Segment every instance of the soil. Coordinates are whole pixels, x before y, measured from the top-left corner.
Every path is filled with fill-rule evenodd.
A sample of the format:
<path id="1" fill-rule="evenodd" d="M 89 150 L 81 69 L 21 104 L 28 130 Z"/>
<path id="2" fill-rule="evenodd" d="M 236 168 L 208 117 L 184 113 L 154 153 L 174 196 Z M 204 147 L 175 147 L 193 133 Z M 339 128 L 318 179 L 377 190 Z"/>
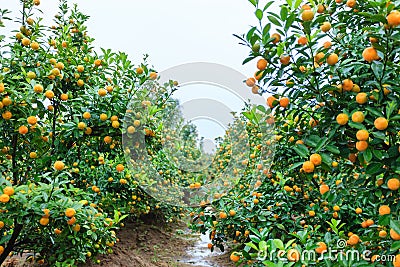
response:
<path id="1" fill-rule="evenodd" d="M 151 216 L 141 218 L 141 221 L 127 222 L 125 227 L 118 231 L 117 235 L 120 241 L 113 248 L 113 253 L 99 256 L 100 264 L 90 261 L 79 266 L 82 267 L 95 267 L 99 266 L 116 267 L 234 267 L 233 263 L 229 261 L 229 253 L 220 253 L 216 252 L 212 253 L 207 249 L 207 244 L 208 240 L 197 235 L 190 234 L 185 222 L 181 222 L 173 224 L 155 223 L 155 218 Z M 5 262 L 1 267 L 34 266 L 23 262 L 22 258 L 14 256 Z"/>

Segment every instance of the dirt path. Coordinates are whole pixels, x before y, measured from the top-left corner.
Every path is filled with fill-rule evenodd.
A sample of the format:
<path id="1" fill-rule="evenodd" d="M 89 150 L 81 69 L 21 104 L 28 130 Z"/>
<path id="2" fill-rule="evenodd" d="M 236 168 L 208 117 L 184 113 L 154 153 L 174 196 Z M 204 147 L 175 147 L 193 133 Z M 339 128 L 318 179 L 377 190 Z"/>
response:
<path id="1" fill-rule="evenodd" d="M 235 266 L 229 260 L 229 254 L 218 252 L 211 253 L 207 247 L 208 237 L 191 234 L 184 222 L 173 224 L 164 224 L 160 223 L 155 225 L 154 221 L 158 221 L 153 217 L 144 217 L 142 221 L 132 222 L 127 222 L 125 227 L 118 231 L 117 235 L 120 240 L 113 248 L 113 254 L 99 256 L 100 264 L 89 261 L 85 264 L 80 265 L 80 267 L 95 267 L 99 266 L 116 267 L 231 267 Z M 21 257 L 14 256 L 8 260 L 1 267 L 7 267 L 34 266 L 30 263 L 24 263 Z"/>

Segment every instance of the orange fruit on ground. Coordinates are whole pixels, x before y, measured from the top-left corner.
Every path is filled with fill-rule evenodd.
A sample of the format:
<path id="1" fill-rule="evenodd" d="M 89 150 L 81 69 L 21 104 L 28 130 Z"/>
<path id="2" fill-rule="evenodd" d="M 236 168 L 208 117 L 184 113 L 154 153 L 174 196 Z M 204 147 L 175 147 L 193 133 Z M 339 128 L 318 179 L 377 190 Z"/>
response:
<path id="1" fill-rule="evenodd" d="M 45 217 L 42 217 L 39 221 L 39 223 L 43 226 L 44 226 L 48 225 L 49 221 L 49 218 Z"/>
<path id="2" fill-rule="evenodd" d="M 342 113 L 340 114 L 336 117 L 337 124 L 338 123 L 340 125 L 346 125 L 348 121 L 348 119 L 349 119 L 347 114 L 343 113 Z"/>
<path id="3" fill-rule="evenodd" d="M 37 118 L 34 116 L 30 116 L 27 118 L 27 122 L 31 125 L 33 125 L 37 123 Z"/>
<path id="4" fill-rule="evenodd" d="M 313 163 L 310 161 L 306 161 L 304 162 L 302 167 L 305 172 L 307 173 L 311 173 L 313 172 L 315 167 Z"/>
<path id="5" fill-rule="evenodd" d="M 246 85 L 249 87 L 253 87 L 254 86 L 256 82 L 255 78 L 251 77 L 252 78 L 248 78 L 246 81 Z"/>
<path id="6" fill-rule="evenodd" d="M 365 104 L 368 100 L 367 94 L 363 92 L 359 93 L 356 96 L 356 102 L 359 104 Z"/>
<path id="7" fill-rule="evenodd" d="M 381 207 L 380 205 L 379 211 L 379 215 L 383 216 L 384 215 L 390 214 L 391 212 L 391 210 L 389 206 L 387 205 L 382 205 Z"/>
<path id="8" fill-rule="evenodd" d="M 400 234 L 395 231 L 396 230 L 390 229 L 390 235 L 392 239 L 396 241 L 400 240 Z"/>
<path id="9" fill-rule="evenodd" d="M 75 209 L 73 208 L 68 208 L 65 210 L 65 214 L 68 218 L 72 218 L 76 213 Z"/>
<path id="10" fill-rule="evenodd" d="M 364 50 L 362 54 L 363 57 L 365 61 L 371 62 L 375 60 L 378 60 L 379 58 L 377 51 L 374 47 L 369 47 L 365 49 Z"/>
<path id="11" fill-rule="evenodd" d="M 271 35 L 271 37 L 273 40 L 272 42 L 275 44 L 279 42 L 281 39 L 281 38 L 280 34 L 276 33 L 275 33 Z"/>
<path id="12" fill-rule="evenodd" d="M 6 194 L 2 194 L 1 196 L 0 194 L 0 201 L 1 203 L 5 203 L 9 202 L 10 198 L 10 196 Z"/>
<path id="13" fill-rule="evenodd" d="M 277 99 L 273 96 L 269 96 L 267 99 L 267 103 L 270 108 L 274 108 L 274 103 Z"/>
<path id="14" fill-rule="evenodd" d="M 288 99 L 290 98 L 284 97 L 280 99 L 279 102 L 280 106 L 284 108 L 286 108 L 289 104 L 290 100 Z"/>
<path id="15" fill-rule="evenodd" d="M 327 251 L 327 245 L 323 242 L 318 242 L 318 246 L 315 250 L 318 254 L 322 254 L 323 252 Z"/>
<path id="16" fill-rule="evenodd" d="M 238 256 L 234 251 L 230 256 L 230 260 L 234 262 L 238 262 L 240 260 L 240 256 Z"/>
<path id="17" fill-rule="evenodd" d="M 124 166 L 122 164 L 118 164 L 116 167 L 116 169 L 118 172 L 122 172 L 124 170 Z"/>
<path id="18" fill-rule="evenodd" d="M 311 21 L 314 17 L 314 12 L 311 10 L 304 10 L 302 13 L 301 17 L 303 21 Z"/>
<path id="19" fill-rule="evenodd" d="M 65 166 L 65 164 L 61 161 L 56 161 L 54 164 L 54 168 L 59 171 L 63 170 Z"/>
<path id="20" fill-rule="evenodd" d="M 364 121 L 365 117 L 363 113 L 364 112 L 358 111 L 353 113 L 351 119 L 352 117 L 352 121 L 358 123 L 362 123 Z"/>
<path id="21" fill-rule="evenodd" d="M 388 25 L 394 27 L 398 26 L 399 24 L 400 26 L 400 12 L 397 10 L 393 10 L 387 17 Z"/>
<path id="22" fill-rule="evenodd" d="M 348 241 L 347 240 L 348 245 L 355 245 L 359 243 L 360 241 L 360 237 L 359 239 L 358 235 L 354 234 L 352 235 L 351 235 Z"/>
<path id="23" fill-rule="evenodd" d="M 331 23 L 329 22 L 324 22 L 321 26 L 320 28 L 322 30 L 320 31 L 327 32 L 331 29 Z"/>
<path id="24" fill-rule="evenodd" d="M 388 127 L 388 123 L 387 119 L 383 117 L 381 117 L 377 118 L 374 122 L 374 125 L 376 129 L 380 130 L 384 130 Z"/>
<path id="25" fill-rule="evenodd" d="M 391 178 L 393 179 L 389 179 L 387 183 L 388 188 L 393 191 L 395 191 L 399 189 L 400 187 L 400 181 L 396 178 Z"/>
<path id="26" fill-rule="evenodd" d="M 23 125 L 19 127 L 18 132 L 23 135 L 27 134 L 29 130 L 28 129 L 25 125 Z"/>
<path id="27" fill-rule="evenodd" d="M 9 196 L 12 196 L 14 194 L 14 190 L 13 187 L 9 186 L 8 186 L 3 189 L 3 193 Z"/>
<path id="28" fill-rule="evenodd" d="M 350 79 L 345 79 L 342 84 L 342 86 L 343 90 L 347 91 L 351 91 L 352 89 L 354 84 L 352 80 Z"/>
<path id="29" fill-rule="evenodd" d="M 298 43 L 299 45 L 303 45 L 303 46 L 307 44 L 308 42 L 307 38 L 305 36 L 301 36 L 300 38 L 299 36 Z"/>
<path id="30" fill-rule="evenodd" d="M 359 151 L 365 151 L 368 147 L 368 142 L 364 141 L 360 141 L 356 142 L 356 149 Z"/>
<path id="31" fill-rule="evenodd" d="M 227 218 L 227 214 L 224 212 L 220 212 L 219 217 L 221 219 L 226 219 Z"/>
<path id="32" fill-rule="evenodd" d="M 356 136 L 357 140 L 362 141 L 367 141 L 369 137 L 369 134 L 367 130 L 362 129 L 362 130 L 357 131 Z"/>
<path id="33" fill-rule="evenodd" d="M 257 64 L 257 68 L 262 71 L 263 70 L 265 70 L 267 66 L 268 63 L 267 60 L 266 60 L 262 58 L 258 60 Z"/>
<path id="34" fill-rule="evenodd" d="M 316 154 L 312 154 L 310 157 L 310 161 L 316 166 L 320 165 L 322 161 L 322 159 L 320 155 L 315 153 Z"/>
<path id="35" fill-rule="evenodd" d="M 338 60 L 338 55 L 335 53 L 330 54 L 327 58 L 327 63 L 332 66 L 333 65 L 337 64 Z"/>
<path id="36" fill-rule="evenodd" d="M 320 192 L 322 195 L 328 192 L 329 192 L 330 189 L 328 185 L 324 184 L 322 186 L 321 184 L 319 191 L 320 189 Z"/>

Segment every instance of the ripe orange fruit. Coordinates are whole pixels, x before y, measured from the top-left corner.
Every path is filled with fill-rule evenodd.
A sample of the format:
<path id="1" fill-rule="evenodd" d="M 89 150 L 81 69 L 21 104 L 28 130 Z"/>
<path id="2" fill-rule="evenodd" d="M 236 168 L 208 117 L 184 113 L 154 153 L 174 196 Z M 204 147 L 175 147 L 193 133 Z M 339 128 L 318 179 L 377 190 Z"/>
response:
<path id="1" fill-rule="evenodd" d="M 321 26 L 320 28 L 322 30 L 320 31 L 327 32 L 331 29 L 331 23 L 329 22 L 324 22 Z"/>
<path id="2" fill-rule="evenodd" d="M 383 117 L 381 117 L 377 118 L 374 122 L 374 125 L 376 129 L 380 130 L 384 130 L 388 127 L 388 123 L 387 119 Z"/>
<path id="3" fill-rule="evenodd" d="M 80 73 L 82 73 L 84 70 L 84 66 L 82 65 L 78 65 L 77 67 L 77 71 Z"/>
<path id="4" fill-rule="evenodd" d="M 301 9 L 304 10 L 311 10 L 311 6 L 307 4 L 303 4 L 305 5 L 302 5 Z"/>
<path id="5" fill-rule="evenodd" d="M 360 89 L 359 85 L 355 84 L 354 83 L 352 90 L 352 92 L 359 93 L 360 91 Z"/>
<path id="6" fill-rule="evenodd" d="M 279 102 L 281 107 L 286 108 L 289 104 L 290 100 L 288 99 L 290 98 L 284 97 L 282 98 L 281 98 Z"/>
<path id="7" fill-rule="evenodd" d="M 308 42 L 307 38 L 305 36 L 301 36 L 298 40 L 298 44 L 300 45 L 304 45 L 303 46 L 307 44 Z"/>
<path id="8" fill-rule="evenodd" d="M 266 60 L 263 58 L 262 58 L 258 60 L 257 64 L 257 68 L 261 71 L 266 69 L 268 63 L 267 60 Z"/>
<path id="9" fill-rule="evenodd" d="M 31 125 L 33 125 L 37 123 L 37 118 L 34 116 L 30 116 L 27 118 L 27 122 Z"/>
<path id="10" fill-rule="evenodd" d="M 321 4 L 319 5 L 318 6 L 317 13 L 323 13 L 325 10 L 325 6 Z"/>
<path id="11" fill-rule="evenodd" d="M 74 225 L 73 230 L 75 232 L 79 232 L 80 230 L 80 226 L 81 225 L 78 224 Z"/>
<path id="12" fill-rule="evenodd" d="M 100 88 L 98 91 L 98 95 L 101 96 L 105 96 L 107 94 L 107 90 L 103 89 L 105 88 Z"/>
<path id="13" fill-rule="evenodd" d="M 6 111 L 2 113 L 2 115 L 3 119 L 7 120 L 11 119 L 12 115 L 13 114 L 9 111 Z"/>
<path id="14" fill-rule="evenodd" d="M 364 121 L 365 117 L 363 113 L 364 112 L 358 111 L 353 113 L 351 119 L 352 117 L 352 121 L 358 123 L 362 123 Z"/>
<path id="15" fill-rule="evenodd" d="M 72 218 L 76 213 L 75 209 L 73 208 L 68 208 L 65 210 L 65 214 L 68 218 Z"/>
<path id="16" fill-rule="evenodd" d="M 60 99 L 64 101 L 67 101 L 69 97 L 67 96 L 69 95 L 64 93 L 60 95 Z"/>
<path id="17" fill-rule="evenodd" d="M 375 60 L 378 60 L 379 58 L 377 51 L 374 47 L 369 47 L 365 49 L 364 50 L 362 54 L 363 57 L 365 61 L 371 62 Z"/>
<path id="18" fill-rule="evenodd" d="M 238 262 L 240 260 L 240 256 L 237 255 L 236 252 L 233 252 L 230 256 L 230 260 L 234 262 Z"/>
<path id="19" fill-rule="evenodd" d="M 149 74 L 149 78 L 152 80 L 153 80 L 157 79 L 158 75 L 156 72 L 152 72 Z"/>
<path id="20" fill-rule="evenodd" d="M 0 229 L 4 228 L 5 225 L 3 221 L 0 221 Z"/>
<path id="21" fill-rule="evenodd" d="M 318 254 L 322 254 L 323 252 L 327 251 L 327 245 L 323 242 L 318 242 L 318 246 L 315 250 Z"/>
<path id="22" fill-rule="evenodd" d="M 369 134 L 367 130 L 362 129 L 362 130 L 357 131 L 356 136 L 357 140 L 362 141 L 367 141 L 369 137 Z"/>
<path id="23" fill-rule="evenodd" d="M 272 42 L 275 44 L 278 43 L 281 39 L 281 38 L 280 34 L 276 33 L 275 33 L 271 35 L 272 40 L 273 38 Z"/>
<path id="24" fill-rule="evenodd" d="M 79 122 L 77 126 L 78 129 L 82 130 L 86 128 L 86 124 L 83 122 Z"/>
<path id="25" fill-rule="evenodd" d="M 227 214 L 224 212 L 220 212 L 219 214 L 219 218 L 222 219 L 226 219 L 227 218 Z"/>
<path id="26" fill-rule="evenodd" d="M 4 106 L 8 106 L 12 104 L 12 100 L 8 97 L 6 97 L 2 99 L 2 103 Z"/>
<path id="27" fill-rule="evenodd" d="M 4 252 L 5 248 L 2 246 L 0 246 L 0 254 L 1 256 Z"/>
<path id="28" fill-rule="evenodd" d="M 389 15 L 387 17 L 388 25 L 392 27 L 396 27 L 396 26 L 400 25 L 400 12 L 398 10 L 394 10 L 392 11 L 391 11 Z"/>
<path id="29" fill-rule="evenodd" d="M 306 161 L 304 162 L 302 167 L 305 172 L 307 173 L 311 173 L 313 172 L 315 167 L 313 163 L 310 161 Z"/>
<path id="30" fill-rule="evenodd" d="M 274 103 L 277 99 L 273 96 L 269 96 L 267 99 L 267 103 L 270 108 L 274 108 L 275 107 L 275 103 Z"/>
<path id="31" fill-rule="evenodd" d="M 324 42 L 323 46 L 325 49 L 329 49 L 332 45 L 333 44 L 329 41 L 325 41 L 327 42 Z M 338 59 L 337 54 L 334 53 L 332 53 L 336 55 L 338 61 Z M 336 64 L 338 62 L 336 61 L 337 62 L 332 65 Z M 329 62 L 328 61 L 328 64 L 331 65 L 333 64 L 329 64 Z M 329 55 L 328 58 L 329 60 Z"/>
<path id="32" fill-rule="evenodd" d="M 25 37 L 26 38 L 23 38 L 21 42 L 23 46 L 29 46 L 31 42 L 30 41 L 29 39 Z"/>
<path id="33" fill-rule="evenodd" d="M 287 252 L 287 259 L 291 262 L 296 262 L 300 260 L 300 254 L 298 250 L 296 249 L 289 249 Z"/>
<path id="34" fill-rule="evenodd" d="M 379 230 L 379 237 L 383 238 L 387 236 L 387 232 L 385 230 L 381 230 L 380 232 Z"/>
<path id="35" fill-rule="evenodd" d="M 28 129 L 25 125 L 23 125 L 19 127 L 18 132 L 23 135 L 27 134 L 29 130 Z"/>
<path id="36" fill-rule="evenodd" d="M 65 164 L 61 161 L 56 161 L 54 164 L 54 168 L 59 171 L 63 170 L 65 166 Z"/>
<path id="37" fill-rule="evenodd" d="M 368 142 L 364 141 L 360 141 L 356 142 L 356 149 L 359 151 L 365 151 L 368 147 Z"/>
<path id="38" fill-rule="evenodd" d="M 362 209 L 360 208 L 356 208 L 355 212 L 357 213 L 355 214 L 361 214 L 362 213 Z"/>
<path id="39" fill-rule="evenodd" d="M 336 117 L 337 124 L 338 123 L 340 125 L 346 125 L 348 121 L 348 119 L 349 119 L 347 114 L 343 113 L 342 113 L 340 114 Z"/>
<path id="40" fill-rule="evenodd" d="M 55 98 L 54 97 L 54 92 L 50 90 L 49 90 L 45 92 L 45 96 L 49 99 Z"/>
<path id="41" fill-rule="evenodd" d="M 49 218 L 45 217 L 42 217 L 39 221 L 39 223 L 43 226 L 44 226 L 48 225 L 49 221 Z"/>
<path id="42" fill-rule="evenodd" d="M 102 121 L 106 121 L 108 118 L 109 117 L 105 114 L 103 112 L 100 116 L 100 120 Z"/>
<path id="43" fill-rule="evenodd" d="M 359 104 L 365 104 L 368 100 L 367 94 L 363 92 L 359 93 L 356 96 L 356 102 Z"/>
<path id="44" fill-rule="evenodd" d="M 139 67 L 137 68 L 136 69 L 136 73 L 140 75 L 141 73 L 142 75 L 144 71 L 143 68 Z"/>
<path id="45" fill-rule="evenodd" d="M 77 218 L 73 217 L 67 221 L 68 226 L 69 225 L 73 225 L 76 221 L 76 219 Z"/>
<path id="46" fill-rule="evenodd" d="M 346 5 L 351 8 L 354 8 L 356 4 L 356 0 L 347 0 Z"/>
<path id="47" fill-rule="evenodd" d="M 13 187 L 9 186 L 8 186 L 3 189 L 3 193 L 9 196 L 12 196 L 14 194 L 14 190 Z"/>
<path id="48" fill-rule="evenodd" d="M 116 169 L 118 172 L 122 172 L 124 170 L 124 166 L 122 164 L 118 164 L 116 167 Z"/>
<path id="49" fill-rule="evenodd" d="M 34 91 L 34 92 L 39 93 L 43 92 L 43 86 L 39 84 L 37 84 L 33 87 Z"/>
<path id="50" fill-rule="evenodd" d="M 310 161 L 316 166 L 320 165 L 322 161 L 322 159 L 320 155 L 318 154 L 312 154 L 310 157 Z"/>
<path id="51" fill-rule="evenodd" d="M 366 222 L 367 226 L 369 227 L 373 225 L 374 225 L 374 221 L 372 219 L 368 219 Z"/>
<path id="52" fill-rule="evenodd" d="M 252 78 L 248 78 L 246 81 L 246 85 L 249 87 L 253 87 L 254 86 L 256 82 L 255 78 L 251 77 Z"/>
<path id="53" fill-rule="evenodd" d="M 338 60 L 338 55 L 335 53 L 330 54 L 327 58 L 327 63 L 332 66 L 336 64 L 337 64 Z"/>
<path id="54" fill-rule="evenodd" d="M 314 12 L 311 10 L 304 10 L 302 13 L 301 17 L 303 21 L 311 21 L 314 17 Z"/>
<path id="55" fill-rule="evenodd" d="M 104 141 L 106 144 L 110 144 L 112 142 L 112 138 L 109 136 L 105 136 L 104 139 Z"/>
<path id="56" fill-rule="evenodd" d="M 54 228 L 54 233 L 57 235 L 61 234 L 62 232 L 60 229 L 56 228 L 55 230 Z"/>
<path id="57" fill-rule="evenodd" d="M 83 118 L 86 119 L 90 119 L 91 118 L 91 114 L 88 112 L 84 112 L 83 114 Z"/>
<path id="58" fill-rule="evenodd" d="M 310 217 L 314 217 L 316 215 L 315 211 L 312 210 L 308 212 L 308 213 Z"/>
<path id="59" fill-rule="evenodd" d="M 80 79 L 77 81 L 77 85 L 80 87 L 82 87 L 84 85 L 84 81 Z"/>
<path id="60" fill-rule="evenodd" d="M 393 262 L 393 266 L 396 267 L 400 267 L 400 254 L 397 254 L 394 259 Z"/>
<path id="61" fill-rule="evenodd" d="M 343 90 L 347 91 L 351 91 L 352 89 L 354 84 L 352 80 L 350 79 L 345 79 L 342 84 L 342 86 Z"/>
<path id="62" fill-rule="evenodd" d="M 2 194 L 1 196 L 0 194 L 0 201 L 1 203 L 5 203 L 9 202 L 10 198 L 10 196 L 6 194 Z"/>
<path id="63" fill-rule="evenodd" d="M 101 59 L 97 59 L 94 61 L 94 65 L 97 67 L 101 66 L 102 62 L 102 60 Z"/>
<path id="64" fill-rule="evenodd" d="M 386 205 L 382 205 L 381 207 L 380 205 L 379 211 L 379 215 L 383 216 L 384 215 L 390 214 L 391 212 L 391 211 L 390 207 Z"/>
<path id="65" fill-rule="evenodd" d="M 355 245 L 359 243 L 360 239 L 358 236 L 359 235 L 354 234 L 352 235 L 351 235 L 348 241 L 347 240 L 348 245 Z"/>
<path id="66" fill-rule="evenodd" d="M 322 186 L 321 184 L 319 191 L 320 189 L 320 192 L 322 195 L 328 192 L 329 192 L 330 189 L 328 185 L 324 184 Z"/>
<path id="67" fill-rule="evenodd" d="M 39 43 L 35 42 L 32 42 L 30 45 L 31 49 L 34 50 L 38 50 L 40 47 Z"/>
<path id="68" fill-rule="evenodd" d="M 393 179 L 389 179 L 387 183 L 388 188 L 393 191 L 395 191 L 399 189 L 400 187 L 400 181 L 396 178 L 391 178 Z"/>
<path id="69" fill-rule="evenodd" d="M 400 234 L 395 231 L 396 230 L 391 229 L 390 231 L 390 235 L 392 239 L 396 241 L 400 240 Z"/>
<path id="70" fill-rule="evenodd" d="M 282 54 L 284 55 L 281 55 L 280 59 L 280 63 L 283 65 L 288 65 L 290 62 L 290 56 L 288 55 Z"/>
<path id="71" fill-rule="evenodd" d="M 235 216 L 236 215 L 236 211 L 234 210 L 230 210 L 229 213 L 230 216 Z"/>

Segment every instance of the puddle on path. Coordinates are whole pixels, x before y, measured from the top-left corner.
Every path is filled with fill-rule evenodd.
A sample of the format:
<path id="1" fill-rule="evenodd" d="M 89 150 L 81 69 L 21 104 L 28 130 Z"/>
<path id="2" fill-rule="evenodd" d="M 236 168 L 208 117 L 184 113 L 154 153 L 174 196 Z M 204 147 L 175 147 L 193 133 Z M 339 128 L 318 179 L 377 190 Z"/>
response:
<path id="1" fill-rule="evenodd" d="M 186 264 L 189 266 L 198 267 L 224 267 L 219 265 L 212 261 L 212 257 L 217 256 L 224 254 L 217 249 L 213 252 L 207 247 L 208 243 L 210 242 L 208 234 L 203 235 L 194 235 L 199 240 L 195 242 L 193 246 L 188 248 L 187 252 L 187 256 L 186 256 L 178 262 Z"/>

